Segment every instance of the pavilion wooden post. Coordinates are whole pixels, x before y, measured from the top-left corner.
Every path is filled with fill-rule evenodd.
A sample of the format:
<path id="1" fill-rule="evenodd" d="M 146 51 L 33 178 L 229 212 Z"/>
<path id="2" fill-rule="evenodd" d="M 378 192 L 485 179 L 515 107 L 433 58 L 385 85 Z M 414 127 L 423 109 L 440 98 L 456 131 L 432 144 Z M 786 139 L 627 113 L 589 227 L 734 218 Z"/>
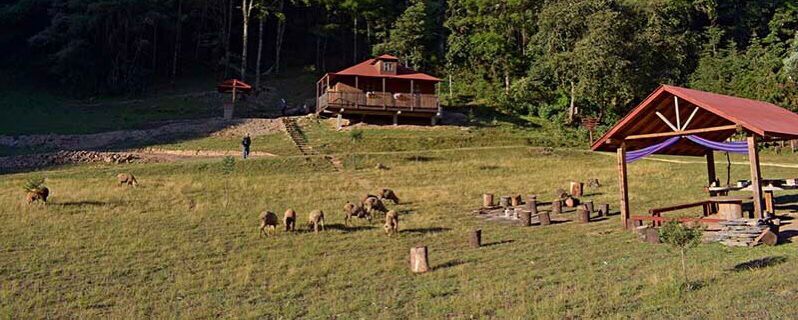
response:
<path id="1" fill-rule="evenodd" d="M 706 152 L 707 169 L 708 187 L 712 187 L 716 179 L 716 175 L 714 155 L 714 151 L 710 149 Z M 716 196 L 718 193 L 711 191 L 709 193 L 710 196 Z"/>
<path id="2" fill-rule="evenodd" d="M 756 217 L 761 219 L 764 218 L 764 214 L 762 202 L 762 196 L 761 175 L 759 157 L 757 147 L 757 139 L 756 135 L 752 134 L 747 137 L 748 151 L 750 164 L 752 188 L 753 193 L 754 211 Z"/>
<path id="3" fill-rule="evenodd" d="M 621 221 L 624 228 L 629 228 L 628 224 L 630 215 L 628 200 L 627 168 L 626 161 L 626 145 L 623 141 L 617 151 L 617 157 L 619 180 L 620 202 L 620 207 Z"/>

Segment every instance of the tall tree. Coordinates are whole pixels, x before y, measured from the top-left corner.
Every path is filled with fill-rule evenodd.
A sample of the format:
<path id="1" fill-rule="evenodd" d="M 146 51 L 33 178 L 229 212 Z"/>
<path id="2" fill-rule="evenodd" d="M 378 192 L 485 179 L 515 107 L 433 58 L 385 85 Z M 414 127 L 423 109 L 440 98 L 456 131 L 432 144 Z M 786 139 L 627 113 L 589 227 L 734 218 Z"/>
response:
<path id="1" fill-rule="evenodd" d="M 241 11 L 242 9 L 242 43 L 241 66 L 240 77 L 243 82 L 246 77 L 247 60 L 248 40 L 248 36 L 249 22 L 251 15 L 252 11 L 256 5 L 256 0 L 242 0 Z"/>
<path id="2" fill-rule="evenodd" d="M 404 60 L 406 65 L 418 68 L 423 65 L 427 51 L 426 46 L 426 42 L 429 31 L 426 23 L 427 19 L 426 6 L 424 0 L 411 0 L 410 5 L 398 19 L 390 30 L 388 38 L 384 42 L 377 45 L 372 50 L 375 55 L 387 52 L 397 55 Z"/>

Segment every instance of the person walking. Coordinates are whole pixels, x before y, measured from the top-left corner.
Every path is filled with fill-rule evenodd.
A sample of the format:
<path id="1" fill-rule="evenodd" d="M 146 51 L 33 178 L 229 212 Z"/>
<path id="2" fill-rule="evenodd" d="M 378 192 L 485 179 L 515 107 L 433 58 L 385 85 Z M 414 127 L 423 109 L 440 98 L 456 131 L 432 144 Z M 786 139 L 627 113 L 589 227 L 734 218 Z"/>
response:
<path id="1" fill-rule="evenodd" d="M 250 151 L 251 139 L 249 133 L 247 133 L 242 140 L 241 145 L 242 143 L 243 151 L 243 158 L 246 159 L 248 158 Z"/>

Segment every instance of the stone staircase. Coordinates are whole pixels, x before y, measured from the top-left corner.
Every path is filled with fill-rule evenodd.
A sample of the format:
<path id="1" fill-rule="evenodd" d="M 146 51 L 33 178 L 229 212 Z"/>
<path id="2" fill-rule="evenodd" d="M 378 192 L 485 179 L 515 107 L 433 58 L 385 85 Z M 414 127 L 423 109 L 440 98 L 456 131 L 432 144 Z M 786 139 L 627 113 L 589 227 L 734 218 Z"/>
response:
<path id="1" fill-rule="evenodd" d="M 282 120 L 285 130 L 291 140 L 308 162 L 315 157 L 321 157 L 331 166 L 334 171 L 342 172 L 344 168 L 342 162 L 337 158 L 331 155 L 322 155 L 311 146 L 309 145 L 306 137 L 301 128 L 296 121 L 296 119 L 291 117 L 283 117 Z"/>

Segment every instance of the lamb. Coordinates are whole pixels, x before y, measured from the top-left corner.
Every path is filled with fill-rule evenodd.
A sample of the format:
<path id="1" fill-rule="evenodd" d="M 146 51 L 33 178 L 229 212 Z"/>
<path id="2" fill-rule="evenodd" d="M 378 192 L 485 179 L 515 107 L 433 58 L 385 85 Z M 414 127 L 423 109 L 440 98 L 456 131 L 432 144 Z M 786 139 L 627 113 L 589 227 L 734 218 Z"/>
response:
<path id="1" fill-rule="evenodd" d="M 117 175 L 118 183 L 121 184 L 126 184 L 130 186 L 136 187 L 138 183 L 134 175 L 130 173 L 121 173 Z"/>
<path id="2" fill-rule="evenodd" d="M 387 235 L 391 235 L 399 232 L 399 214 L 395 210 L 391 210 L 386 213 L 384 229 Z"/>
<path id="3" fill-rule="evenodd" d="M 267 236 L 275 231 L 278 224 L 278 218 L 276 214 L 270 211 L 265 211 L 260 214 L 260 225 L 259 229 L 261 235 Z M 268 227 L 268 232 L 266 231 Z"/>
<path id="4" fill-rule="evenodd" d="M 361 205 L 357 205 L 348 201 L 344 206 L 345 220 L 345 226 L 350 226 L 350 219 L 354 216 L 362 219 L 363 218 L 367 219 L 369 223 L 371 223 L 372 217 L 370 213 Z"/>
<path id="5" fill-rule="evenodd" d="M 47 199 L 49 195 L 49 189 L 46 187 L 42 187 L 40 188 L 31 190 L 27 192 L 26 197 L 27 204 L 30 204 L 40 199 L 43 203 L 47 204 Z"/>
<path id="6" fill-rule="evenodd" d="M 308 224 L 309 222 L 309 229 L 313 230 L 314 232 L 318 233 L 320 227 L 323 232 L 325 228 L 324 225 L 324 215 L 323 211 L 319 210 L 314 210 L 310 212 L 309 217 Z"/>
<path id="7" fill-rule="evenodd" d="M 399 198 L 398 198 L 393 190 L 384 188 L 380 191 L 379 195 L 379 199 L 390 200 L 395 204 L 399 204 Z"/>
<path id="8" fill-rule="evenodd" d="M 290 208 L 285 211 L 284 216 L 283 222 L 284 222 L 286 232 L 287 231 L 293 231 L 295 230 L 296 218 L 296 213 L 292 208 L 291 210 Z"/>
<path id="9" fill-rule="evenodd" d="M 384 213 L 388 211 L 382 201 L 378 198 L 374 196 L 370 196 L 365 199 L 362 204 L 363 207 L 369 215 L 374 215 L 374 212 L 377 211 Z"/>

